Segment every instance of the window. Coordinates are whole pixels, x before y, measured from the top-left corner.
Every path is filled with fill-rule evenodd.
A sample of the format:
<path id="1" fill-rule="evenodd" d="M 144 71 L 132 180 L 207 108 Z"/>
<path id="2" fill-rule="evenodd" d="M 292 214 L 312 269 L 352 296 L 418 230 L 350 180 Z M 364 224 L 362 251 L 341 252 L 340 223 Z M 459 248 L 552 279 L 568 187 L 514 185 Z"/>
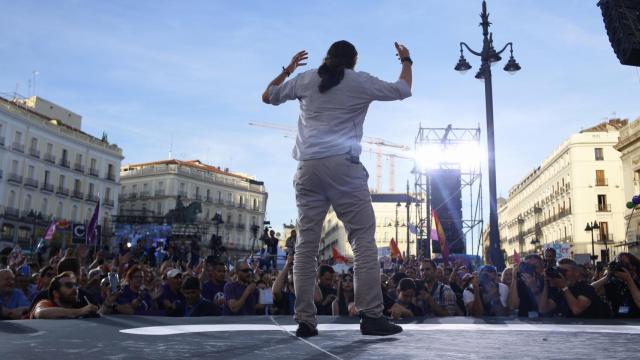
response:
<path id="1" fill-rule="evenodd" d="M 148 183 L 144 183 L 143 186 L 143 190 L 144 192 L 148 191 Z"/>
<path id="2" fill-rule="evenodd" d="M 37 138 L 34 137 L 32 138 L 31 139 L 30 149 L 37 150 L 38 146 L 38 142 Z"/>
<path id="3" fill-rule="evenodd" d="M 18 131 L 16 131 L 14 137 L 14 141 L 15 143 L 20 144 L 22 141 L 22 132 Z"/>
<path id="4" fill-rule="evenodd" d="M 156 207 L 157 211 L 157 214 L 155 215 L 161 216 L 163 214 L 162 209 L 162 203 L 160 202 L 158 202 Z"/>
<path id="5" fill-rule="evenodd" d="M 61 219 L 63 218 L 63 203 L 59 201 L 56 210 L 56 218 Z"/>
<path id="6" fill-rule="evenodd" d="M 72 207 L 71 216 L 71 220 L 76 222 L 78 214 L 78 209 L 77 205 L 73 205 Z"/>
<path id="7" fill-rule="evenodd" d="M 46 146 L 47 152 L 47 154 L 52 155 L 53 151 L 53 144 L 49 143 L 47 143 L 47 148 Z"/>
<path id="8" fill-rule="evenodd" d="M 64 175 L 60 175 L 59 178 L 59 185 L 60 187 L 64 187 L 65 185 L 65 177 Z"/>
<path id="9" fill-rule="evenodd" d="M 43 217 L 47 215 L 48 207 L 48 199 L 43 197 L 40 211 Z"/>
<path id="10" fill-rule="evenodd" d="M 596 186 L 606 186 L 607 184 L 607 180 L 605 177 L 605 171 L 603 170 L 596 170 Z"/>
<path id="11" fill-rule="evenodd" d="M 90 162 L 90 165 L 91 169 L 96 169 L 96 162 L 97 162 L 95 158 L 92 158 Z"/>
<path id="12" fill-rule="evenodd" d="M 28 173 L 27 177 L 30 179 L 34 179 L 35 167 L 33 165 L 29 165 L 28 168 Z"/>
<path id="13" fill-rule="evenodd" d="M 608 229 L 608 222 L 600 222 L 599 225 L 599 236 L 600 241 L 610 241 L 613 240 L 609 238 L 610 235 Z"/>
<path id="14" fill-rule="evenodd" d="M 111 196 L 110 191 L 111 193 L 111 189 L 108 186 L 105 190 L 105 198 L 106 200 L 110 200 Z"/>
<path id="15" fill-rule="evenodd" d="M 49 184 L 50 180 L 50 172 L 49 170 L 45 170 L 44 175 L 44 184 L 47 185 Z"/>
<path id="16" fill-rule="evenodd" d="M 76 164 L 82 164 L 82 156 L 81 154 L 77 154 L 76 157 Z"/>
<path id="17" fill-rule="evenodd" d="M 23 210 L 27 211 L 31 210 L 31 195 L 29 194 L 28 193 L 25 197 L 24 208 Z"/>
<path id="18" fill-rule="evenodd" d="M 74 191 L 78 192 L 81 191 L 81 181 L 77 179 L 75 179 L 74 184 Z"/>
<path id="19" fill-rule="evenodd" d="M 598 211 L 602 211 L 601 212 L 605 211 L 610 211 L 608 207 L 610 206 L 607 203 L 607 198 L 605 194 L 599 194 L 597 195 L 598 203 Z"/>
<path id="20" fill-rule="evenodd" d="M 62 161 L 65 162 L 67 161 L 68 155 L 68 151 L 66 149 L 62 149 Z"/>
<path id="21" fill-rule="evenodd" d="M 8 201 L 9 208 L 10 207 L 15 209 L 16 197 L 15 191 L 11 190 L 9 194 Z"/>
<path id="22" fill-rule="evenodd" d="M 595 155 L 595 159 L 596 161 L 600 161 L 604 160 L 603 153 L 603 148 L 595 148 L 594 151 Z"/>
<path id="23" fill-rule="evenodd" d="M 15 174 L 19 173 L 18 172 L 18 168 L 19 164 L 18 160 L 13 160 L 12 163 L 11 168 L 11 172 Z"/>
<path id="24" fill-rule="evenodd" d="M 95 187 L 93 183 L 90 183 L 89 186 L 89 195 L 93 195 L 94 193 Z"/>
<path id="25" fill-rule="evenodd" d="M 113 170 L 113 166 L 112 164 L 108 164 L 108 169 L 107 174 L 108 178 L 112 179 L 114 177 Z"/>

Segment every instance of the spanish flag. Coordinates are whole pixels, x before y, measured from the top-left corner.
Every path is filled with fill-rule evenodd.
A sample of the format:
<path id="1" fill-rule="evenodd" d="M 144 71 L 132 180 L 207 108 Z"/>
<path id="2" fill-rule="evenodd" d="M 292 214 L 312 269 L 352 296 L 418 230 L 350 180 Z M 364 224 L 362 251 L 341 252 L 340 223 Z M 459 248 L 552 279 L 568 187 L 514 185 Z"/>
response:
<path id="1" fill-rule="evenodd" d="M 339 252 L 334 245 L 333 247 L 332 245 L 332 257 L 334 262 L 337 263 L 348 263 L 348 258 L 341 254 Z"/>
<path id="2" fill-rule="evenodd" d="M 390 246 L 391 258 L 393 259 L 397 259 L 402 260 L 402 255 L 397 243 L 394 238 L 391 238 L 390 242 Z"/>
<path id="3" fill-rule="evenodd" d="M 439 218 L 435 210 L 432 210 L 433 224 L 437 234 L 437 238 L 439 242 L 441 253 L 445 266 L 448 266 L 449 251 L 448 248 L 445 235 L 444 230 L 441 223 Z"/>

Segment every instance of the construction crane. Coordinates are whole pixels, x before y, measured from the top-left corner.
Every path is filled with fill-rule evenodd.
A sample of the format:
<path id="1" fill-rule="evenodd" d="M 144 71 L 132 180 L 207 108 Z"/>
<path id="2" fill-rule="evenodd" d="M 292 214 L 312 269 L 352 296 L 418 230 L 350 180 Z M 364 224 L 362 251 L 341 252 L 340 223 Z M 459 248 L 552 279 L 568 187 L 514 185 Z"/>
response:
<path id="1" fill-rule="evenodd" d="M 395 158 L 413 160 L 413 158 L 408 155 L 404 155 L 389 153 L 382 151 L 382 147 L 388 147 L 398 149 L 402 151 L 408 151 L 412 150 L 409 146 L 395 143 L 379 138 L 363 136 L 362 141 L 368 144 L 375 145 L 376 148 L 374 152 L 376 155 L 376 186 L 375 190 L 377 193 L 381 192 L 382 183 L 383 161 L 383 156 L 387 157 L 389 161 L 389 192 L 395 192 Z M 263 123 L 253 122 L 249 122 L 250 126 L 279 130 L 289 134 L 296 134 L 297 130 L 292 127 L 280 124 L 261 122 Z"/>

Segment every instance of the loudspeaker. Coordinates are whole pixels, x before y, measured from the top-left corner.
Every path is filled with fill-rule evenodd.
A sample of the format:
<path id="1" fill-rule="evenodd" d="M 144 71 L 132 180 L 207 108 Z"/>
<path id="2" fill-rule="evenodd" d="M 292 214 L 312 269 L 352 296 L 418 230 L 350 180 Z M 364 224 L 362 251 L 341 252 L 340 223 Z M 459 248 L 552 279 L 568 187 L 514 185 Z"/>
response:
<path id="1" fill-rule="evenodd" d="M 440 219 L 450 254 L 466 254 L 466 248 L 465 236 L 462 230 L 461 171 L 460 170 L 438 169 L 429 172 L 430 186 L 430 206 L 436 213 Z M 439 243 L 435 241 L 436 245 L 433 249 L 434 254 L 440 252 Z"/>
<path id="2" fill-rule="evenodd" d="M 606 30 L 613 49 L 622 65 L 640 66 L 640 0 L 599 0 L 598 5 L 601 9 Z"/>

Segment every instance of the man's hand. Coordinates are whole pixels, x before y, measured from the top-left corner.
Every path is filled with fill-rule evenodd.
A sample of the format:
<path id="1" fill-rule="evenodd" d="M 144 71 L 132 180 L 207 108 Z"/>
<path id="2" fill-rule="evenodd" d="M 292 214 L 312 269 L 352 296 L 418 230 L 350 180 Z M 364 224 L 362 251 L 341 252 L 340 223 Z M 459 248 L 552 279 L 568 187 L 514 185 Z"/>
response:
<path id="1" fill-rule="evenodd" d="M 627 284 L 628 284 L 634 281 L 631 275 L 628 271 L 627 269 L 623 268 L 623 271 L 617 272 L 614 273 L 615 276 L 622 280 Z"/>
<path id="2" fill-rule="evenodd" d="M 397 42 L 394 43 L 397 52 L 397 56 L 401 59 L 405 57 L 409 57 L 410 55 L 409 51 L 404 45 L 400 44 Z"/>
<path id="3" fill-rule="evenodd" d="M 302 50 L 294 55 L 290 63 L 286 68 L 285 70 L 291 74 L 295 71 L 298 67 L 306 65 L 306 62 L 302 62 L 308 59 L 308 53 L 306 50 Z"/>
<path id="4" fill-rule="evenodd" d="M 562 289 L 568 285 L 566 280 L 562 274 L 560 274 L 560 278 L 548 278 L 550 286 L 558 289 Z"/>
<path id="5" fill-rule="evenodd" d="M 86 315 L 93 314 L 97 313 L 99 309 L 96 305 L 92 304 L 88 304 L 80 309 L 80 316 Z"/>

